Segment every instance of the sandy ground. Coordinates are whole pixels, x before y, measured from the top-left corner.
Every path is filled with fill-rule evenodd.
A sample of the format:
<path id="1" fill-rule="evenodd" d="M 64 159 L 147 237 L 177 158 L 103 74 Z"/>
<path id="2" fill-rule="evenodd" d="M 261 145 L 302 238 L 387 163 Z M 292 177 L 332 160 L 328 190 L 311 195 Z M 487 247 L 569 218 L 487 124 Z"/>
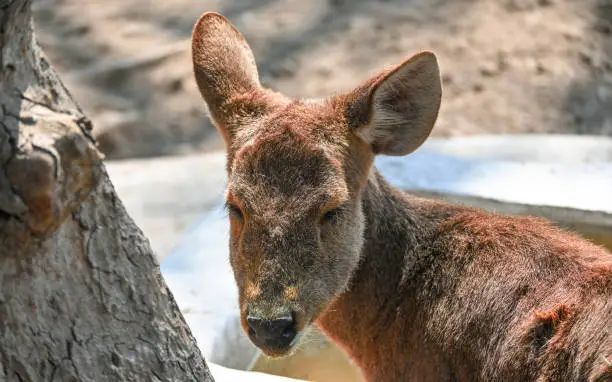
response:
<path id="1" fill-rule="evenodd" d="M 216 10 L 227 16 L 248 37 L 258 61 L 263 82 L 292 96 L 318 97 L 349 89 L 382 68 L 397 64 L 416 51 L 427 49 L 437 52 L 443 73 L 445 93 L 439 121 L 434 131 L 436 135 L 463 135 L 485 133 L 549 132 L 612 135 L 612 0 L 285 0 L 178 0 L 164 1 L 142 0 L 35 0 L 35 17 L 39 41 L 71 91 L 93 121 L 100 146 L 109 158 L 139 157 L 209 150 L 220 147 L 221 142 L 209 121 L 192 77 L 189 39 L 194 22 L 203 11 Z"/>

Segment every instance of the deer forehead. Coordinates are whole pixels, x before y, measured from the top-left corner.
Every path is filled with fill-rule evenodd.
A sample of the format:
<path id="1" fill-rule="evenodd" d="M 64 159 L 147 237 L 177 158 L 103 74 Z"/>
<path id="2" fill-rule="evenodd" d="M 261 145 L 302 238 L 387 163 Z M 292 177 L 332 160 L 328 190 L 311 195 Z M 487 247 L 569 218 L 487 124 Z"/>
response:
<path id="1" fill-rule="evenodd" d="M 293 138 L 311 146 L 327 147 L 333 150 L 334 146 L 346 147 L 349 143 L 350 128 L 344 114 L 343 105 L 329 100 L 291 100 L 286 103 L 274 107 L 266 114 L 248 119 L 242 119 L 246 122 L 234 129 L 234 136 L 230 151 L 236 152 L 256 141 L 287 140 Z"/>
<path id="2" fill-rule="evenodd" d="M 288 132 L 273 139 L 265 139 L 257 140 L 238 151 L 232 161 L 228 193 L 231 197 L 239 200 L 239 204 L 253 213 L 273 212 L 277 214 L 296 214 L 314 209 L 320 209 L 329 205 L 334 206 L 347 200 L 349 196 L 342 163 L 334 154 L 333 150 L 328 146 L 304 142 Z"/>

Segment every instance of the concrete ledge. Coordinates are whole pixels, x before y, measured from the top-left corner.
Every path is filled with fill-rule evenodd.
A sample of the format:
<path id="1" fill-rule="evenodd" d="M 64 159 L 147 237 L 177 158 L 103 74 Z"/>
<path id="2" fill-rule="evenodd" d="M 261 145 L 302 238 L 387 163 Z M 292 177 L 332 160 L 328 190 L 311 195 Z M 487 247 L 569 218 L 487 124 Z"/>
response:
<path id="1" fill-rule="evenodd" d="M 111 180 L 131 216 L 148 237 L 154 250 L 160 258 L 167 256 L 197 222 L 221 200 L 226 180 L 225 167 L 225 155 L 220 152 L 209 155 L 205 155 L 114 161 L 107 161 L 105 164 Z"/>
<path id="2" fill-rule="evenodd" d="M 221 366 L 213 363 L 207 362 L 207 364 L 216 382 L 293 382 L 297 382 L 298 380 L 256 372 L 250 372 L 233 369 Z"/>
<path id="3" fill-rule="evenodd" d="M 599 211 L 612 214 L 612 200 L 609 196 L 612 189 L 612 163 L 593 163 L 563 164 L 482 160 L 456 157 L 422 150 L 408 157 L 378 157 L 375 163 L 384 176 L 395 186 L 408 191 L 421 191 L 452 195 L 463 195 L 495 200 L 507 203 L 529 206 L 543 206 L 567 208 L 587 211 Z"/>
<path id="4" fill-rule="evenodd" d="M 494 161 L 506 161 L 524 163 L 528 162 L 537 163 L 573 164 L 582 163 L 612 162 L 612 138 L 604 136 L 574 135 L 556 135 L 518 134 L 516 135 L 482 135 L 476 136 L 429 139 L 422 148 L 427 151 L 456 157 Z"/>

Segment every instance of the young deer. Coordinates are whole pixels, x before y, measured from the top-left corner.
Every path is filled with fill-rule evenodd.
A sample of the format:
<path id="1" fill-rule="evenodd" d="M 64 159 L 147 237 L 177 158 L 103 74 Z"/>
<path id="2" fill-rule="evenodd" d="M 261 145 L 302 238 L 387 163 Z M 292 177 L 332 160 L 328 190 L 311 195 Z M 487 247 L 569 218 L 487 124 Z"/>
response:
<path id="1" fill-rule="evenodd" d="M 241 34 L 221 15 L 207 12 L 199 19 L 193 34 L 193 60 L 196 80 L 214 122 L 226 142 L 228 179 L 227 204 L 231 223 L 230 258 L 238 288 L 242 323 L 252 342 L 272 357 L 290 353 L 301 333 L 314 323 L 347 351 L 369 381 L 514 381 L 609 380 L 612 376 L 612 323 L 612 255 L 603 249 L 558 228 L 543 219 L 505 216 L 411 196 L 391 188 L 373 166 L 374 155 L 407 155 L 419 147 L 429 135 L 437 116 L 441 98 L 441 86 L 436 57 L 430 52 L 419 53 L 393 69 L 371 78 L 353 91 L 321 101 L 293 100 L 261 87 L 252 51 Z"/>

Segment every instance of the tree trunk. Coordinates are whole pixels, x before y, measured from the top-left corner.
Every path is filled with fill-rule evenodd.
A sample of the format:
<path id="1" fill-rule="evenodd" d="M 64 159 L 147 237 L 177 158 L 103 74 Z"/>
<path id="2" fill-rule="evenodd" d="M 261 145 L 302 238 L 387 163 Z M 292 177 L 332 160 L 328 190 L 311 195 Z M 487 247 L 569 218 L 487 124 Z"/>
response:
<path id="1" fill-rule="evenodd" d="M 129 217 L 112 187 L 91 134 L 92 125 L 72 99 L 35 42 L 29 0 L 0 0 L 0 381 L 213 381 L 192 335 L 163 280 L 147 239 Z"/>

